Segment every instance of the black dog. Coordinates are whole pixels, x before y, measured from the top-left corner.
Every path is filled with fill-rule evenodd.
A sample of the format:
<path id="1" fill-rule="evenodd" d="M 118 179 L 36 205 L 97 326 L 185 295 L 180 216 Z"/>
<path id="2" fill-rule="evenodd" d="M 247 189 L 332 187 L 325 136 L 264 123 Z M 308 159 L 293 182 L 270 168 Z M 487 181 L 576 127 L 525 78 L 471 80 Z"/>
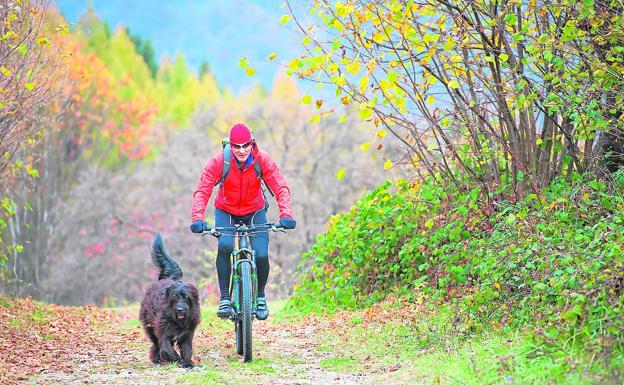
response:
<path id="1" fill-rule="evenodd" d="M 158 281 L 148 288 L 141 303 L 140 310 L 140 319 L 146 333 L 154 345 L 150 350 L 150 360 L 155 363 L 178 362 L 184 368 L 192 368 L 192 341 L 195 329 L 200 321 L 200 310 L 198 292 L 195 286 L 180 282 L 183 274 L 177 262 L 168 255 L 164 248 L 162 237 L 158 233 L 153 242 L 151 255 L 152 261 L 160 270 Z M 173 348 L 177 345 L 180 355 Z"/>

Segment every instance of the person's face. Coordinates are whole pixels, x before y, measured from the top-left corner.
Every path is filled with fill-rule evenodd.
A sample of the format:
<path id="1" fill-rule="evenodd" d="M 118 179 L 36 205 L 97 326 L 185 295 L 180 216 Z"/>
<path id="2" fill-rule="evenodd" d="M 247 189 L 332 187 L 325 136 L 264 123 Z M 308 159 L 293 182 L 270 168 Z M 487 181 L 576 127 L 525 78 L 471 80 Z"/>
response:
<path id="1" fill-rule="evenodd" d="M 231 147 L 235 157 L 239 162 L 245 162 L 248 158 L 252 149 L 252 143 L 250 140 L 249 142 L 242 144 L 237 144 L 231 143 Z"/>

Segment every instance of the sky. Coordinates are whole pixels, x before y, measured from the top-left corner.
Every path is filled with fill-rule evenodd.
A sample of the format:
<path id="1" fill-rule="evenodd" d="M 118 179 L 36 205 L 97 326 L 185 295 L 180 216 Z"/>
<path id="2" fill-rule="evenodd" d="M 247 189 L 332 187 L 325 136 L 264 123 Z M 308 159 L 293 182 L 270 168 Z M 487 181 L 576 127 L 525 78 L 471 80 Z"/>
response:
<path id="1" fill-rule="evenodd" d="M 207 60 L 219 83 L 223 86 L 229 85 L 236 92 L 255 82 L 260 82 L 269 89 L 279 69 L 279 62 L 286 63 L 301 52 L 297 42 L 299 38 L 293 31 L 280 24 L 279 20 L 282 15 L 288 13 L 287 8 L 281 8 L 282 0 L 86 0 L 53 0 L 64 15 L 69 23 L 75 23 L 86 10 L 90 2 L 99 17 L 107 21 L 113 31 L 117 25 L 122 25 L 129 29 L 132 33 L 151 40 L 158 59 L 165 55 L 172 57 L 181 52 L 192 69 L 197 70 L 202 61 Z M 248 77 L 238 65 L 240 57 L 247 57 L 257 72 L 253 77 Z M 268 57 L 272 53 L 279 55 L 275 61 L 269 61 Z"/>

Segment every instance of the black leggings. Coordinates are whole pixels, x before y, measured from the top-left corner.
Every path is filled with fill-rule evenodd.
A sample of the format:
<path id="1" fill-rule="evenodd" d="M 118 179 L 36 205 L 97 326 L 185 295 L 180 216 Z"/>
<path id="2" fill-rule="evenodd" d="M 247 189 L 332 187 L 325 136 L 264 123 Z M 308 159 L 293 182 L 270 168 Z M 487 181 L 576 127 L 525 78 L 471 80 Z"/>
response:
<path id="1" fill-rule="evenodd" d="M 233 232 L 224 232 L 218 241 L 218 250 L 216 262 L 221 299 L 229 299 L 229 286 L 231 271 L 231 263 L 230 256 L 233 250 L 234 244 Z M 252 238 L 252 245 L 255 252 L 255 261 L 257 270 L 258 282 L 258 296 L 265 296 L 265 286 L 267 282 L 269 271 L 268 251 L 269 237 L 268 231 L 264 231 L 255 234 Z M 233 225 L 237 223 L 256 224 L 262 224 L 267 223 L 266 216 L 265 208 L 255 213 L 242 216 L 235 216 L 225 211 L 219 209 L 215 209 L 215 225 L 216 227 Z"/>

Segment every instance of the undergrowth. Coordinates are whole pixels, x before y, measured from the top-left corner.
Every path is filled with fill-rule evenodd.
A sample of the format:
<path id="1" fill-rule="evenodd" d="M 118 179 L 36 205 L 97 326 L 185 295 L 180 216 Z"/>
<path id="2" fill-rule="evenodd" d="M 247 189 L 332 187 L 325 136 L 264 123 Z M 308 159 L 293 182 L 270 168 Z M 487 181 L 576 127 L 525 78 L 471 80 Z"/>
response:
<path id="1" fill-rule="evenodd" d="M 550 345 L 582 343 L 616 367 L 624 365 L 624 310 L 622 294 L 624 290 L 624 201 L 621 192 L 599 180 L 583 181 L 581 175 L 573 175 L 569 180 L 556 180 L 538 196 L 533 194 L 518 202 L 498 201 L 486 206 L 481 203 L 480 189 L 451 190 L 432 179 L 419 184 L 405 182 L 386 183 L 362 198 L 348 211 L 332 218 L 328 229 L 305 256 L 307 268 L 286 308 L 292 312 L 318 313 L 369 306 L 392 293 L 401 293 L 408 302 L 425 301 L 451 305 L 466 334 L 474 334 L 495 327 L 530 327 L 539 342 Z"/>

